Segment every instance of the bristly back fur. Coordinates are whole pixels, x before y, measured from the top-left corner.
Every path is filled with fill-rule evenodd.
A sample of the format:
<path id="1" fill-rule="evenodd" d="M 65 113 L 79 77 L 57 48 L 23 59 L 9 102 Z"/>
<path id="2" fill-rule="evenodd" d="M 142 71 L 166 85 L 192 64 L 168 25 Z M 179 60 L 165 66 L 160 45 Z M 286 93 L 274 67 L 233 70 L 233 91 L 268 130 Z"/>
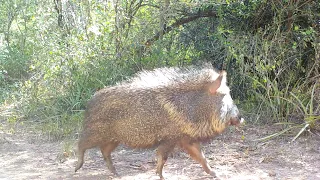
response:
<path id="1" fill-rule="evenodd" d="M 196 88 L 201 88 L 205 85 L 217 79 L 219 75 L 219 72 L 213 68 L 211 64 L 205 64 L 199 67 L 193 66 L 186 67 L 180 68 L 176 67 L 164 68 L 158 68 L 151 71 L 147 71 L 145 70 L 138 73 L 132 78 L 118 85 L 119 86 L 125 86 L 135 90 L 140 89 L 145 89 L 168 88 L 175 88 L 189 90 Z M 224 78 L 220 87 L 217 92 L 224 94 L 229 93 L 229 89 L 226 84 L 226 78 Z"/>

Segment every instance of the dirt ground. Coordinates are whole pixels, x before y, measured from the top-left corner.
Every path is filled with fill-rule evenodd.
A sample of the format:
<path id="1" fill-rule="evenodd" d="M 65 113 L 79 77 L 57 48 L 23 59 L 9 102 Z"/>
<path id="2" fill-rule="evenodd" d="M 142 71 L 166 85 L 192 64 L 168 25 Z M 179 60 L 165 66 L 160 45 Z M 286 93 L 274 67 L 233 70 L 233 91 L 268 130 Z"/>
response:
<path id="1" fill-rule="evenodd" d="M 224 180 L 228 179 L 241 180 L 275 179 L 288 180 L 313 180 L 320 179 L 320 139 L 313 135 L 305 136 L 298 138 L 294 143 L 289 143 L 293 137 L 281 137 L 264 142 L 253 141 L 276 132 L 275 126 L 259 126 L 245 126 L 240 130 L 230 129 L 209 143 L 203 145 L 203 150 L 211 166 L 217 174 L 217 178 L 207 175 L 197 163 L 190 159 L 188 155 L 178 149 L 169 158 L 164 168 L 164 178 L 172 180 L 207 179 L 219 179 Z M 155 174 L 156 161 L 155 160 L 155 150 L 133 150 L 122 146 L 118 147 L 112 155 L 114 163 L 120 177 L 114 177 L 105 166 L 105 163 L 99 150 L 95 149 L 87 151 L 83 167 L 75 174 L 74 169 L 76 159 L 71 148 L 76 141 L 64 142 L 51 142 L 45 137 L 24 130 L 16 131 L 14 134 L 6 132 L 3 127 L 0 131 L 0 180 L 13 179 L 81 179 L 85 180 L 90 179 L 110 179 L 133 180 L 147 179 L 156 180 L 160 178 Z"/>

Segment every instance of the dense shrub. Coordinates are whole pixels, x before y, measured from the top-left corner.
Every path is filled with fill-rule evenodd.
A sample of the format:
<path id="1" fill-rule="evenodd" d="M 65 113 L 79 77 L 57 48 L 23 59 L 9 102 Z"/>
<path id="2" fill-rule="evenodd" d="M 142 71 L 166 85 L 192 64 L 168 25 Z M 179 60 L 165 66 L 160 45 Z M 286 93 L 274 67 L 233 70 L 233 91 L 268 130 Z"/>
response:
<path id="1" fill-rule="evenodd" d="M 318 129 L 320 115 L 319 98 L 320 44 L 319 40 L 320 34 L 320 4 L 316 1 L 280 1 L 276 0 L 266 1 L 247 0 L 243 1 L 190 2 L 180 1 L 148 2 L 138 1 L 108 3 L 104 1 L 56 1 L 52 2 L 42 1 L 33 2 L 19 1 L 8 1 L 0 5 L 0 30 L 0 84 L 2 108 L 12 113 L 3 113 L 1 117 L 40 124 L 43 131 L 55 137 L 65 137 L 78 131 L 82 111 L 87 101 L 95 91 L 105 86 L 114 84 L 127 78 L 139 70 L 167 66 L 181 66 L 209 62 L 219 69 L 226 69 L 229 74 L 229 82 L 234 97 L 241 105 L 249 120 L 260 123 L 273 122 L 280 122 L 286 126 L 290 123 L 298 123 L 300 127 Z"/>

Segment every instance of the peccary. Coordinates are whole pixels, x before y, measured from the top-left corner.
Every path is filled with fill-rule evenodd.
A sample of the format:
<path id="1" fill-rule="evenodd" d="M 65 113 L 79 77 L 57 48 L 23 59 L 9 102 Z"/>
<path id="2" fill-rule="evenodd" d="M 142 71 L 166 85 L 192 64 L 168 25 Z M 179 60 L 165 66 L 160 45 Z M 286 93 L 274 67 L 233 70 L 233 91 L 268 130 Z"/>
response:
<path id="1" fill-rule="evenodd" d="M 117 174 L 111 160 L 111 152 L 121 143 L 134 148 L 146 148 L 157 147 L 157 168 L 156 172 L 163 180 L 162 170 L 170 152 L 174 149 L 175 146 L 179 146 L 183 149 L 195 160 L 201 164 L 205 172 L 214 176 L 215 174 L 210 167 L 200 149 L 200 142 L 206 141 L 223 132 L 228 125 L 238 125 L 242 119 L 237 108 L 234 104 L 229 92 L 230 91 L 226 83 L 226 72 L 213 70 L 212 66 L 207 65 L 200 68 L 193 67 L 183 68 L 161 68 L 150 71 L 145 71 L 138 73 L 135 77 L 130 80 L 112 87 L 107 87 L 98 91 L 88 103 L 86 111 L 83 130 L 78 145 L 78 160 L 75 171 L 82 167 L 84 160 L 84 154 L 87 149 L 95 147 L 100 148 L 108 168 L 115 174 Z"/>

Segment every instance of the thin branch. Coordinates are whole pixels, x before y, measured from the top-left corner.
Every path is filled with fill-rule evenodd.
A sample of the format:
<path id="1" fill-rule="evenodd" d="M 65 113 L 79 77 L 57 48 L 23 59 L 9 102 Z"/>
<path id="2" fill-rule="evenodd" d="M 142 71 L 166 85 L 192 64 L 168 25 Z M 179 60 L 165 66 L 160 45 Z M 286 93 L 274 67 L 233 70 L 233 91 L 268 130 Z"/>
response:
<path id="1" fill-rule="evenodd" d="M 132 22 L 135 16 L 139 9 L 142 5 L 143 0 L 140 0 L 135 6 L 133 9 L 132 5 L 134 4 L 130 4 L 130 9 L 128 11 L 129 19 L 127 23 L 127 28 L 125 34 L 125 38 L 129 37 L 128 36 L 131 25 Z"/>
<path id="2" fill-rule="evenodd" d="M 168 26 L 164 27 L 162 31 L 157 32 L 152 38 L 148 39 L 145 43 L 146 46 L 150 46 L 156 41 L 160 38 L 161 34 L 163 35 L 173 30 L 174 28 L 179 27 L 179 26 L 204 17 L 217 17 L 217 16 L 216 12 L 215 12 L 210 9 L 211 10 L 200 11 L 196 14 L 191 14 L 187 17 L 186 17 L 179 19 L 170 26 Z"/>

